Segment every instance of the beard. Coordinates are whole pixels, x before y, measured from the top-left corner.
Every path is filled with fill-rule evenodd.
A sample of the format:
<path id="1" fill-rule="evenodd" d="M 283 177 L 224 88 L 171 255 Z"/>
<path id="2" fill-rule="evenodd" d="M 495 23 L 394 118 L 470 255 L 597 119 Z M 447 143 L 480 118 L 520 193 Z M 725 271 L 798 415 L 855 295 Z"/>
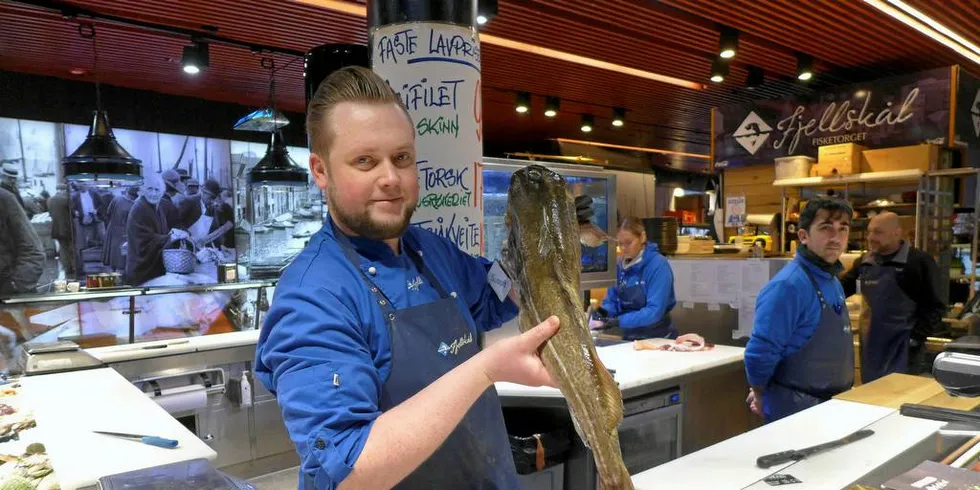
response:
<path id="1" fill-rule="evenodd" d="M 408 227 L 417 204 L 413 202 L 406 205 L 400 218 L 395 220 L 377 220 L 372 218 L 367 207 L 357 210 L 350 210 L 340 205 L 332 198 L 336 189 L 332 181 L 328 187 L 328 211 L 331 217 L 359 236 L 374 240 L 383 240 L 401 237 Z"/>

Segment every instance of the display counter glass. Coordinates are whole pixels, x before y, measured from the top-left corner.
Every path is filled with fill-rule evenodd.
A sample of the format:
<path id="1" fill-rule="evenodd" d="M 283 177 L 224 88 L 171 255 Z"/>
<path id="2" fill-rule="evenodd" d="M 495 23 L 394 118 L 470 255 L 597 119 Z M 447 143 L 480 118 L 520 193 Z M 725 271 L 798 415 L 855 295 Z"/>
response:
<path id="1" fill-rule="evenodd" d="M 484 159 L 483 174 L 484 238 L 484 256 L 490 260 L 498 260 L 501 256 L 501 251 L 507 238 L 506 216 L 510 178 L 515 171 L 533 163 L 541 166 L 541 162 L 500 159 Z M 543 164 L 559 174 L 566 180 L 572 196 L 587 195 L 592 198 L 594 214 L 593 222 L 605 232 L 615 234 L 616 176 L 597 170 L 590 170 L 586 167 Z M 616 256 L 614 247 L 607 242 L 596 247 L 582 246 L 582 277 L 583 287 L 604 287 L 614 282 Z"/>
<path id="2" fill-rule="evenodd" d="M 252 330 L 261 326 L 262 316 L 272 298 L 275 283 L 267 280 L 246 282 L 154 288 L 117 288 L 95 289 L 73 293 L 30 294 L 0 298 L 0 371 L 18 374 L 23 343 L 30 342 L 72 341 L 84 348 L 90 348 Z"/>

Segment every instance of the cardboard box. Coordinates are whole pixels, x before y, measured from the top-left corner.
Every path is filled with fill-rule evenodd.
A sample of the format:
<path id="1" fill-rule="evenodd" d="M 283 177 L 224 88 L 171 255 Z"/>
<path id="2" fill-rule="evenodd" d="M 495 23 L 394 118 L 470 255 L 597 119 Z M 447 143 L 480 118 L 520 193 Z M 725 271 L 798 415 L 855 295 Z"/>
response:
<path id="1" fill-rule="evenodd" d="M 842 144 L 821 146 L 818 150 L 818 160 L 811 168 L 811 176 L 849 175 L 861 172 L 862 153 L 867 148 L 853 143 L 846 143 Z"/>
<path id="2" fill-rule="evenodd" d="M 784 157 L 775 159 L 775 176 L 776 180 L 806 177 L 810 175 L 810 171 L 815 161 L 812 157 L 800 155 L 798 156 Z"/>
<path id="3" fill-rule="evenodd" d="M 936 145 L 922 144 L 918 145 L 874 150 L 864 150 L 862 158 L 862 171 L 867 172 L 895 171 L 900 170 L 911 170 L 915 169 L 924 171 L 935 170 L 939 168 L 940 147 Z"/>

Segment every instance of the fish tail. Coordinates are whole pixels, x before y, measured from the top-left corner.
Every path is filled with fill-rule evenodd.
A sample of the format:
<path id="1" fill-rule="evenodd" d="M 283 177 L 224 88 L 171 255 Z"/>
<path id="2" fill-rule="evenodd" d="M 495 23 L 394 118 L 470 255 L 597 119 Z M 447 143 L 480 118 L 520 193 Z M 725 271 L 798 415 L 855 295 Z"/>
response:
<path id="1" fill-rule="evenodd" d="M 614 428 L 610 437 L 612 450 L 604 453 L 600 459 L 599 465 L 599 490 L 634 490 L 631 477 L 622 458 L 619 444 L 618 431 Z"/>
<path id="2" fill-rule="evenodd" d="M 625 466 L 621 466 L 618 472 L 612 475 L 605 475 L 601 474 L 599 480 L 599 490 L 634 490 L 631 478 Z"/>

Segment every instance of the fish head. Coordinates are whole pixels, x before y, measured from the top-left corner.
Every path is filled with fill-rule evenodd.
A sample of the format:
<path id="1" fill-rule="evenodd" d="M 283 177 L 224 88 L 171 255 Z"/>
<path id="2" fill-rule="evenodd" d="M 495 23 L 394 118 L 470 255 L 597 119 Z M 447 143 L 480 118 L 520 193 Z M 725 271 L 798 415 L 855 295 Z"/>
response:
<path id="1" fill-rule="evenodd" d="M 569 233 L 578 235 L 578 225 L 576 220 L 574 203 L 565 180 L 558 173 L 539 165 L 530 165 L 517 171 L 512 175 L 508 192 L 508 206 L 505 220 L 511 239 L 531 239 L 538 244 L 536 248 L 539 254 L 546 256 L 555 251 L 555 247 L 563 242 Z M 509 242 L 508 247 L 512 253 L 516 251 L 529 251 L 526 243 L 520 244 Z"/>
<path id="2" fill-rule="evenodd" d="M 513 272 L 512 278 L 517 278 L 522 307 L 542 314 L 546 311 L 562 310 L 558 304 L 567 302 L 560 299 L 566 296 L 569 303 L 578 295 L 581 265 L 581 246 L 578 239 L 579 232 L 574 203 L 565 180 L 558 174 L 540 165 L 530 165 L 515 172 L 511 177 L 505 221 L 508 227 L 507 252 L 504 256 L 505 269 Z M 575 311 L 569 305 L 566 311 Z"/>

